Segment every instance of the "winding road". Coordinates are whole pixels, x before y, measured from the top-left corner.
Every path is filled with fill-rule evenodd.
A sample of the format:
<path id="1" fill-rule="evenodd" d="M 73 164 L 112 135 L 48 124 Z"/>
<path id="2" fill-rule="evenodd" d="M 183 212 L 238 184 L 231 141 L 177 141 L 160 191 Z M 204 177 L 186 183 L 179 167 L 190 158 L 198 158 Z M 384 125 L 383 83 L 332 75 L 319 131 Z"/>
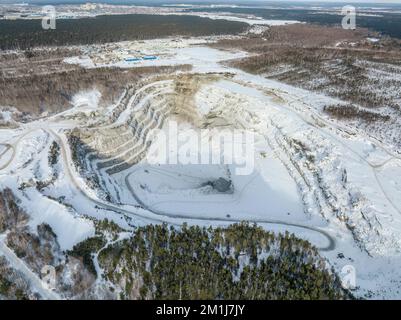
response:
<path id="1" fill-rule="evenodd" d="M 129 176 L 125 176 L 125 182 L 129 191 L 140 207 L 135 210 L 130 208 L 110 203 L 103 201 L 92 195 L 85 189 L 85 185 L 77 181 L 78 174 L 75 172 L 68 144 L 64 138 L 53 130 L 51 124 L 44 130 L 51 134 L 61 147 L 62 160 L 66 169 L 66 174 L 75 188 L 81 195 L 100 208 L 116 212 L 123 215 L 134 216 L 150 221 L 159 223 L 164 222 L 171 224 L 179 225 L 182 223 L 171 221 L 172 220 L 220 222 L 225 223 L 237 223 L 243 221 L 243 219 L 210 217 L 210 214 L 200 215 L 202 214 L 188 216 L 183 214 L 178 214 L 166 212 L 149 207 L 137 196 L 128 181 Z M 288 110 L 305 122 L 309 124 L 335 139 L 344 147 L 370 166 L 374 172 L 375 178 L 383 194 L 396 211 L 401 214 L 401 212 L 394 202 L 386 194 L 377 176 L 376 169 L 380 168 L 393 159 L 398 157 L 385 148 L 381 148 L 392 158 L 386 160 L 381 164 L 372 164 L 335 135 L 319 127 L 314 121 L 313 117 L 317 117 L 317 119 L 330 127 L 334 127 L 335 129 L 344 130 L 344 128 L 333 124 L 311 110 L 312 118 L 306 118 L 299 110 L 295 110 L 291 105 L 296 102 L 304 103 L 309 110 L 311 108 L 302 101 L 303 97 L 293 99 L 287 91 L 277 92 L 278 96 L 287 96 L 287 101 L 290 101 L 289 106 L 283 106 Z M 327 245 L 318 248 L 323 251 L 333 251 L 336 247 L 336 240 L 330 233 L 320 228 L 302 224 L 279 220 L 271 219 L 262 219 L 259 218 L 250 220 L 255 223 L 294 227 L 318 233 L 327 239 Z M 7 148 L 0 154 L 0 158 L 12 148 L 13 153 L 7 163 L 0 168 L 1 171 L 8 166 L 14 159 L 18 142 L 25 136 L 34 130 L 34 129 L 26 132 L 22 135 L 12 144 L 4 144 Z M 255 88 L 262 92 L 264 91 L 256 86 Z"/>
<path id="2" fill-rule="evenodd" d="M 134 198 L 142 208 L 155 216 L 151 217 L 145 213 L 142 214 L 137 211 L 128 210 L 116 205 L 104 202 L 94 198 L 85 191 L 77 181 L 75 177 L 74 170 L 70 165 L 73 163 L 63 139 L 52 129 L 47 129 L 54 137 L 60 146 L 64 165 L 67 170 L 66 173 L 76 189 L 78 190 L 80 194 L 99 207 L 104 209 L 109 210 L 125 215 L 136 216 L 146 220 L 161 223 L 165 222 L 174 225 L 181 225 L 181 223 L 168 221 L 171 219 L 177 219 L 189 221 L 209 221 L 231 223 L 238 223 L 244 221 L 243 219 L 225 218 L 212 218 L 200 215 L 191 215 L 191 217 L 184 215 L 168 213 L 152 209 L 148 207 L 133 193 Z M 336 247 L 336 240 L 329 233 L 319 228 L 290 222 L 270 219 L 251 219 L 248 221 L 263 224 L 271 224 L 285 226 L 295 227 L 319 233 L 321 235 L 327 239 L 327 245 L 317 248 L 322 251 L 333 251 Z M 129 192 L 133 192 L 131 188 Z"/>
<path id="3" fill-rule="evenodd" d="M 171 224 L 179 225 L 182 223 L 170 220 L 201 221 L 229 223 L 237 223 L 243 221 L 243 219 L 210 217 L 210 215 L 200 215 L 202 214 L 188 216 L 183 214 L 178 214 L 166 212 L 149 207 L 137 196 L 128 181 L 129 176 L 125 176 L 125 182 L 129 191 L 141 208 L 137 208 L 136 210 L 103 201 L 89 194 L 84 185 L 77 180 L 78 175 L 72 165 L 72 160 L 68 144 L 62 137 L 52 129 L 50 125 L 45 131 L 51 134 L 59 144 L 61 148 L 62 160 L 66 169 L 66 174 L 76 189 L 81 195 L 100 208 L 116 212 L 123 215 L 134 216 L 150 221 L 159 223 L 164 222 Z M 295 99 L 286 99 L 291 101 L 289 105 L 283 107 L 292 112 L 302 120 L 330 136 L 359 158 L 370 166 L 374 172 L 375 178 L 385 197 L 398 213 L 401 213 L 393 201 L 386 194 L 377 176 L 376 169 L 380 168 L 393 159 L 397 157 L 386 149 L 382 149 L 392 157 L 379 165 L 371 163 L 333 134 L 324 130 L 313 123 L 290 105 L 296 102 L 304 103 L 301 98 Z M 336 239 L 326 231 L 320 228 L 302 224 L 279 220 L 271 219 L 264 219 L 257 218 L 249 221 L 261 224 L 265 224 L 294 227 L 318 233 L 327 239 L 327 245 L 318 248 L 323 251 L 333 251 L 336 247 Z M 33 130 L 29 130 L 22 135 L 12 144 L 3 144 L 7 147 L 0 155 L 0 157 L 12 149 L 13 153 L 7 163 L 0 168 L 1 170 L 7 167 L 14 159 L 16 147 L 19 141 Z M 316 117 L 325 124 L 333 127 L 333 124 L 322 118 L 313 111 L 312 115 Z M 279 95 L 290 95 L 286 92 L 280 92 Z M 345 130 L 335 125 L 334 127 L 340 130 Z"/>
<path id="4" fill-rule="evenodd" d="M 5 164 L 0 167 L 0 170 L 4 170 L 5 169 L 12 163 L 15 158 L 16 154 L 16 149 L 19 142 L 27 135 L 39 129 L 37 128 L 35 129 L 31 129 L 27 131 L 20 136 L 18 136 L 17 140 L 11 144 L 10 143 L 0 144 L 6 146 L 6 150 L 4 151 L 0 154 L 0 158 L 4 155 L 11 149 L 12 149 L 12 154 L 10 158 Z"/>
<path id="5" fill-rule="evenodd" d="M 6 163 L 1 166 L 0 165 L 0 170 L 2 170 L 9 166 L 10 164 L 13 160 L 15 156 L 15 147 L 14 149 L 13 145 L 6 143 L 8 144 L 0 144 L 4 146 L 5 146 L 5 150 L 0 154 L 0 160 L 11 148 L 12 150 L 12 154 L 10 158 Z"/>

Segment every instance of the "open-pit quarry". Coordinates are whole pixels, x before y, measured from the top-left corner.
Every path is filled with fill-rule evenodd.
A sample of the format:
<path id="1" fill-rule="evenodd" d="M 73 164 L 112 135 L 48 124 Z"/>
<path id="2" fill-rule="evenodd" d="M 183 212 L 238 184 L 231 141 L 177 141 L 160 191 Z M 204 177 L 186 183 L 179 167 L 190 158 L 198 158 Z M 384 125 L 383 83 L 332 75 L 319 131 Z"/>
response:
<path id="1" fill-rule="evenodd" d="M 268 230 L 281 232 L 288 231 L 312 243 L 339 275 L 350 265 L 355 269 L 356 285 L 352 292 L 358 297 L 391 298 L 400 296 L 401 230 L 401 155 L 393 148 L 331 118 L 322 112 L 324 106 L 339 103 L 337 99 L 250 74 L 228 66 L 224 61 L 247 56 L 244 52 L 229 52 L 210 48 L 197 41 L 183 42 L 155 60 L 123 64 L 124 69 L 146 65 L 165 66 L 188 64 L 193 69 L 153 75 L 134 83 L 129 83 L 114 105 L 98 106 L 99 93 L 95 90 L 78 93 L 72 109 L 32 121 L 13 123 L 13 127 L 0 129 L 0 187 L 12 189 L 30 218 L 29 225 L 34 226 L 46 222 L 53 228 L 62 250 L 67 250 L 94 233 L 93 219 L 113 221 L 126 230 L 151 223 L 223 226 L 242 221 L 254 222 Z M 205 142 L 226 129 L 252 133 L 254 137 L 253 168 L 249 174 L 236 175 L 239 164 L 171 163 L 153 164 L 148 161 L 149 151 L 156 150 L 160 137 L 153 132 L 167 132 L 175 124 L 178 134 L 187 132 L 206 133 Z M 89 57 L 69 59 L 70 64 L 87 62 L 87 68 L 95 68 Z M 56 142 L 60 154 L 55 162 L 49 161 L 49 152 Z M 145 45 L 155 44 L 157 40 L 148 40 Z M 185 141 L 176 149 L 185 150 Z M 194 158 L 201 158 L 201 151 Z"/>

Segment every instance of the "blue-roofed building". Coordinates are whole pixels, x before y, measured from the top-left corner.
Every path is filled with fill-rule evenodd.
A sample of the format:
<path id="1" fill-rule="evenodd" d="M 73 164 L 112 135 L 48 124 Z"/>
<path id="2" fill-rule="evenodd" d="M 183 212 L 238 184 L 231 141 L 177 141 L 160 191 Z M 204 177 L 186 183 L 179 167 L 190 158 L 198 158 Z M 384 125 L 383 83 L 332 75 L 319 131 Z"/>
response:
<path id="1" fill-rule="evenodd" d="M 158 58 L 155 56 L 143 56 L 143 60 L 155 60 Z"/>
<path id="2" fill-rule="evenodd" d="M 142 60 L 140 58 L 136 58 L 132 57 L 133 58 L 125 58 L 125 61 L 128 62 L 138 62 Z"/>

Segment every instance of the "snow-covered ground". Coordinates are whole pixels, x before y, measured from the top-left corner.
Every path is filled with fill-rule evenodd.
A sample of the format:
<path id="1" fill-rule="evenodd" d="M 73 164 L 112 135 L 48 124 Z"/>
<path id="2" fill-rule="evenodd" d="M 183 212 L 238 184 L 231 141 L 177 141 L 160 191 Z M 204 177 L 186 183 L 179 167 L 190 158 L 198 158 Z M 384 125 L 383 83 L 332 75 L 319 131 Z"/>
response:
<path id="1" fill-rule="evenodd" d="M 241 22 L 246 23 L 253 26 L 257 25 L 274 26 L 290 24 L 299 23 L 301 22 L 294 20 L 280 20 L 264 19 L 260 17 L 254 15 L 250 15 L 238 14 L 236 15 L 232 13 L 226 13 L 222 12 L 220 13 L 198 12 L 186 12 L 177 14 L 180 15 L 189 15 L 198 16 L 204 18 L 208 18 L 214 20 L 223 20 Z"/>
<path id="2" fill-rule="evenodd" d="M 214 72 L 222 68 L 218 63 L 219 61 L 242 58 L 248 55 L 244 52 L 233 52 L 216 50 L 201 46 L 214 41 L 220 37 L 211 38 L 198 37 L 200 38 L 180 39 L 172 38 L 138 41 L 127 41 L 83 48 L 84 55 L 80 56 L 65 58 L 63 62 L 71 64 L 77 64 L 85 68 L 112 67 L 126 68 L 156 66 L 170 66 L 187 64 L 191 64 L 200 68 L 204 68 L 203 72 Z M 147 56 L 154 56 L 156 59 L 148 60 L 142 59 Z M 139 60 L 129 61 L 131 57 Z"/>
<path id="3" fill-rule="evenodd" d="M 253 14 L 239 14 L 228 12 L 219 12 L 213 13 L 205 11 L 190 11 L 184 10 L 195 6 L 190 5 L 186 7 L 182 6 L 170 6 L 154 7 L 148 6 L 126 5 L 96 4 L 82 5 L 66 4 L 68 5 L 58 5 L 56 8 L 56 19 L 72 19 L 85 18 L 106 15 L 143 14 L 158 15 L 171 15 L 194 16 L 216 20 L 223 20 L 241 22 L 251 25 L 281 25 L 295 23 L 299 22 L 294 20 L 264 19 Z M 26 12 L 24 6 L 20 7 L 17 3 L 13 6 L 17 13 L 20 9 L 24 15 L 15 14 L 14 19 L 41 19 L 43 14 L 41 6 L 33 6 Z M 206 9 L 208 7 L 202 7 Z"/>
<path id="4" fill-rule="evenodd" d="M 19 259 L 13 251 L 5 245 L 4 240 L 5 237 L 2 235 L 0 235 L 0 254 L 6 257 L 7 261 L 11 264 L 14 269 L 22 273 L 29 283 L 32 291 L 40 294 L 44 299 L 53 300 L 59 300 L 60 296 L 47 287 L 47 285 L 33 272 L 29 268 L 21 259 Z"/>
<path id="5" fill-rule="evenodd" d="M 15 146 L 16 152 L 11 162 L 8 167 L 0 172 L 0 181 L 1 189 L 8 187 L 14 190 L 21 202 L 21 205 L 31 218 L 29 225 L 33 231 L 38 225 L 44 222 L 50 225 L 57 235 L 60 246 L 63 250 L 69 250 L 76 244 L 84 240 L 88 237 L 94 235 L 94 227 L 92 222 L 83 218 L 72 209 L 62 205 L 56 201 L 42 195 L 35 187 L 35 181 L 46 181 L 51 179 L 51 169 L 48 164 L 48 156 L 49 146 L 51 141 L 48 133 L 39 127 L 35 128 L 31 128 L 24 133 L 21 140 Z M 17 190 L 24 182 L 27 187 L 23 190 Z"/>
<path id="6" fill-rule="evenodd" d="M 88 217 L 112 220 L 127 229 L 134 225 L 165 222 L 178 225 L 186 220 L 189 224 L 224 225 L 243 220 L 255 221 L 267 229 L 277 231 L 290 231 L 316 245 L 339 273 L 345 265 L 352 265 L 356 271 L 356 295 L 377 298 L 401 298 L 401 272 L 401 159 L 392 147 L 381 143 L 325 117 L 322 112 L 323 105 L 338 103 L 336 99 L 249 74 L 220 64 L 224 60 L 245 56 L 243 52 L 227 52 L 200 46 L 198 39 L 167 48 L 158 60 L 136 63 L 120 62 L 115 65 L 127 67 L 150 65 L 174 65 L 186 63 L 193 65 L 192 74 L 214 73 L 215 79 L 196 82 L 198 87 L 191 101 L 196 109 L 190 110 L 213 127 L 238 128 L 255 132 L 255 167 L 252 174 L 243 176 L 235 175 L 234 165 L 150 165 L 143 159 L 126 169 L 109 174 L 101 168 L 97 173 L 115 201 L 110 202 L 101 197 L 98 190 L 91 189 L 75 168 L 65 132 L 75 126 L 84 127 L 87 120 L 85 116 L 73 118 L 65 116 L 94 110 L 107 115 L 110 109 L 97 108 L 98 91 L 82 92 L 74 97 L 74 108 L 63 113 L 63 117 L 51 117 L 22 125 L 10 135 L 10 130 L 0 130 L 0 186 L 12 188 L 31 218 L 31 227 L 45 221 L 51 225 L 65 249 L 94 234 L 93 226 Z M 173 76 L 169 81 L 148 84 L 135 95 L 112 124 L 107 123 L 96 132 L 110 132 L 125 125 L 132 125 L 134 119 L 143 122 L 144 128 L 160 125 L 158 109 L 168 114 L 168 104 L 175 100 Z M 228 193 L 215 192 L 207 183 L 220 177 L 231 178 L 233 187 Z M 115 157 L 137 149 L 119 133 L 113 153 Z M 48 151 L 52 141 L 58 142 L 61 147 L 59 162 L 55 168 L 48 167 Z M 42 190 L 35 188 L 35 181 L 50 180 L 55 169 L 59 172 L 58 178 Z M 147 48 L 154 47 L 148 54 L 159 54 L 161 40 L 146 41 Z M 188 130 L 188 124 L 183 119 L 181 130 Z M 104 138 L 97 134 L 94 145 Z M 87 67 L 96 66 L 85 59 Z M 13 148 L 4 154 L 7 144 Z M 7 156 L 12 158 L 12 162 L 2 159 Z M 167 117 L 163 129 L 171 119 Z M 80 62 L 76 59 L 67 61 L 73 63 Z"/>

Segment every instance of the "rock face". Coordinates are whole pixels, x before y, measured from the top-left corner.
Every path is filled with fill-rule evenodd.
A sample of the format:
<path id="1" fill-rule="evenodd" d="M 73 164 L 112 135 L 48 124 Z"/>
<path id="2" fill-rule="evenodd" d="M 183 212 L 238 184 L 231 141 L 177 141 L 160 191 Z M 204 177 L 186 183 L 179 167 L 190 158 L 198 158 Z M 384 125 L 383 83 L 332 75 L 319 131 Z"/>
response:
<path id="1" fill-rule="evenodd" d="M 221 177 L 215 181 L 211 182 L 212 187 L 219 192 L 224 193 L 230 192 L 232 188 L 232 182 L 231 180 L 227 180 Z"/>

